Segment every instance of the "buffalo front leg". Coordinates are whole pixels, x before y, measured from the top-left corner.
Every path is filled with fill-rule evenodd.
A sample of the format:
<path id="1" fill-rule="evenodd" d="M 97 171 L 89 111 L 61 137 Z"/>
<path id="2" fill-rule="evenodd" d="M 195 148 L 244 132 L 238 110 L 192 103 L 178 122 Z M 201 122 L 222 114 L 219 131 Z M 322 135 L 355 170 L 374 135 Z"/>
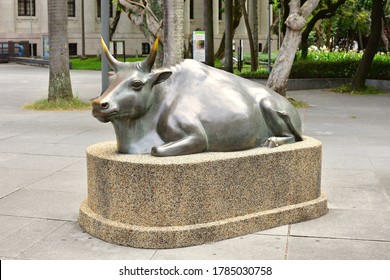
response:
<path id="1" fill-rule="evenodd" d="M 160 146 L 156 146 L 152 148 L 151 153 L 154 156 L 161 157 L 170 156 L 174 156 L 192 154 L 199 153 L 207 151 L 207 142 L 206 138 L 201 135 L 189 135 L 182 139 L 165 144 Z"/>

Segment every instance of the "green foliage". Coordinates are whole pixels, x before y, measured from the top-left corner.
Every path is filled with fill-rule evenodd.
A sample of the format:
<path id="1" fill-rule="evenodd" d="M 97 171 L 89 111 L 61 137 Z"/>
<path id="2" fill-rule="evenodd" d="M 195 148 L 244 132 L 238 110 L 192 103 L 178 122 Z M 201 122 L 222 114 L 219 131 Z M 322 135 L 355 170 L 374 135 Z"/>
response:
<path id="1" fill-rule="evenodd" d="M 300 59 L 299 54 L 297 60 L 295 61 L 291 71 L 290 78 L 351 78 L 355 73 L 363 53 L 351 52 L 338 52 L 317 51 L 313 52 L 309 52 L 307 60 Z M 368 78 L 375 79 L 390 79 L 390 54 L 385 54 L 377 53 L 371 66 Z"/>
<path id="2" fill-rule="evenodd" d="M 260 63 L 262 62 L 267 63 L 268 61 L 268 54 L 266 53 L 259 53 L 259 59 Z M 278 52 L 271 52 L 271 62 L 274 63 L 278 54 Z"/>
<path id="3" fill-rule="evenodd" d="M 269 74 L 266 68 L 259 68 L 258 70 L 254 72 L 250 71 L 250 68 L 243 68 L 242 72 L 237 71 L 239 70 L 234 70 L 234 74 L 246 78 L 252 78 L 267 79 Z"/>
<path id="4" fill-rule="evenodd" d="M 352 87 L 350 83 L 348 84 L 342 85 L 338 87 L 330 89 L 330 91 L 338 93 L 350 94 L 361 95 L 369 94 L 371 95 L 376 94 L 374 95 L 388 93 L 384 91 L 376 88 L 365 86 L 364 88 L 357 90 L 352 89 Z"/>
<path id="5" fill-rule="evenodd" d="M 370 29 L 371 0 L 347 0 L 347 2 L 337 10 L 337 14 L 335 18 L 332 30 L 333 30 L 332 34 L 340 38 L 349 38 L 353 34 L 357 34 L 357 32 L 361 32 L 363 34 L 368 34 Z"/>
<path id="6" fill-rule="evenodd" d="M 53 111 L 74 110 L 83 110 L 90 109 L 91 107 L 90 103 L 82 102 L 79 98 L 75 97 L 77 98 L 67 99 L 59 99 L 51 101 L 48 101 L 48 99 L 42 99 L 37 101 L 33 103 L 26 104 L 22 107 L 27 110 L 34 110 Z"/>

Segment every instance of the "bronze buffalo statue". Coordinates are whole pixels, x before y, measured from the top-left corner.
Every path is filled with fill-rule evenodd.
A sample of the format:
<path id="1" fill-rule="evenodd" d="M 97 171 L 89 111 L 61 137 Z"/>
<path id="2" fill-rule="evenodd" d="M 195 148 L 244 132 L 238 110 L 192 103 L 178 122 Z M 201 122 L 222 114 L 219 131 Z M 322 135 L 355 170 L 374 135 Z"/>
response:
<path id="1" fill-rule="evenodd" d="M 118 153 L 137 154 L 150 153 L 154 156 L 175 156 L 209 151 L 220 152 L 243 150 L 262 146 L 273 147 L 302 140 L 302 128 L 299 114 L 289 101 L 272 90 L 254 82 L 206 65 L 191 59 L 187 59 L 177 65 L 152 71 L 158 46 L 158 38 L 145 61 L 133 63 L 117 61 L 109 52 L 103 40 L 102 47 L 111 67 L 114 71 L 109 87 L 101 96 L 92 101 L 93 116 L 102 122 L 112 122 L 116 133 Z"/>

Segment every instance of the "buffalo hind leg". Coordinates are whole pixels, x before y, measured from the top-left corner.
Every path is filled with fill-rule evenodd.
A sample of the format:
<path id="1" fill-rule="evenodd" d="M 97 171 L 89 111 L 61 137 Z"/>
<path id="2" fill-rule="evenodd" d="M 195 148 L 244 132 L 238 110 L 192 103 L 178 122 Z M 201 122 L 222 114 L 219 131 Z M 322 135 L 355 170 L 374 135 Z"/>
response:
<path id="1" fill-rule="evenodd" d="M 270 131 L 272 136 L 267 139 L 262 146 L 273 148 L 281 145 L 289 143 L 293 143 L 297 141 L 302 140 L 300 135 L 296 131 L 291 122 L 290 118 L 287 113 L 282 111 L 278 111 L 274 109 L 277 106 L 273 106 L 272 101 L 268 99 L 265 99 L 260 102 L 260 107 L 265 120 L 266 124 Z"/>
<path id="2" fill-rule="evenodd" d="M 295 141 L 295 139 L 293 135 L 287 135 L 289 136 L 281 137 L 277 137 L 275 136 L 268 138 L 263 146 L 266 147 L 272 148 L 277 147 L 284 144 L 290 143 L 294 143 Z"/>

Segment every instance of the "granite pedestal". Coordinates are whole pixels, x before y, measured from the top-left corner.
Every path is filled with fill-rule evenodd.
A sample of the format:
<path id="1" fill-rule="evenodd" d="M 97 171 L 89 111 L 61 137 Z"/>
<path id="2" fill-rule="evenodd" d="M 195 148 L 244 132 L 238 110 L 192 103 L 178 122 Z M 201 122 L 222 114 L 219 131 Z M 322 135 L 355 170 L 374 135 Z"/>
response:
<path id="1" fill-rule="evenodd" d="M 259 148 L 238 152 L 206 153 L 183 156 L 158 158 L 148 155 L 132 155 L 116 154 L 116 142 L 108 142 L 92 145 L 87 150 L 88 184 L 88 197 L 82 204 L 80 209 L 79 224 L 90 234 L 111 243 L 143 248 L 172 248 L 196 245 L 230 238 L 282 225 L 295 223 L 320 217 L 327 212 L 327 201 L 325 195 L 321 193 L 321 142 L 305 136 L 304 141 L 273 148 Z"/>

